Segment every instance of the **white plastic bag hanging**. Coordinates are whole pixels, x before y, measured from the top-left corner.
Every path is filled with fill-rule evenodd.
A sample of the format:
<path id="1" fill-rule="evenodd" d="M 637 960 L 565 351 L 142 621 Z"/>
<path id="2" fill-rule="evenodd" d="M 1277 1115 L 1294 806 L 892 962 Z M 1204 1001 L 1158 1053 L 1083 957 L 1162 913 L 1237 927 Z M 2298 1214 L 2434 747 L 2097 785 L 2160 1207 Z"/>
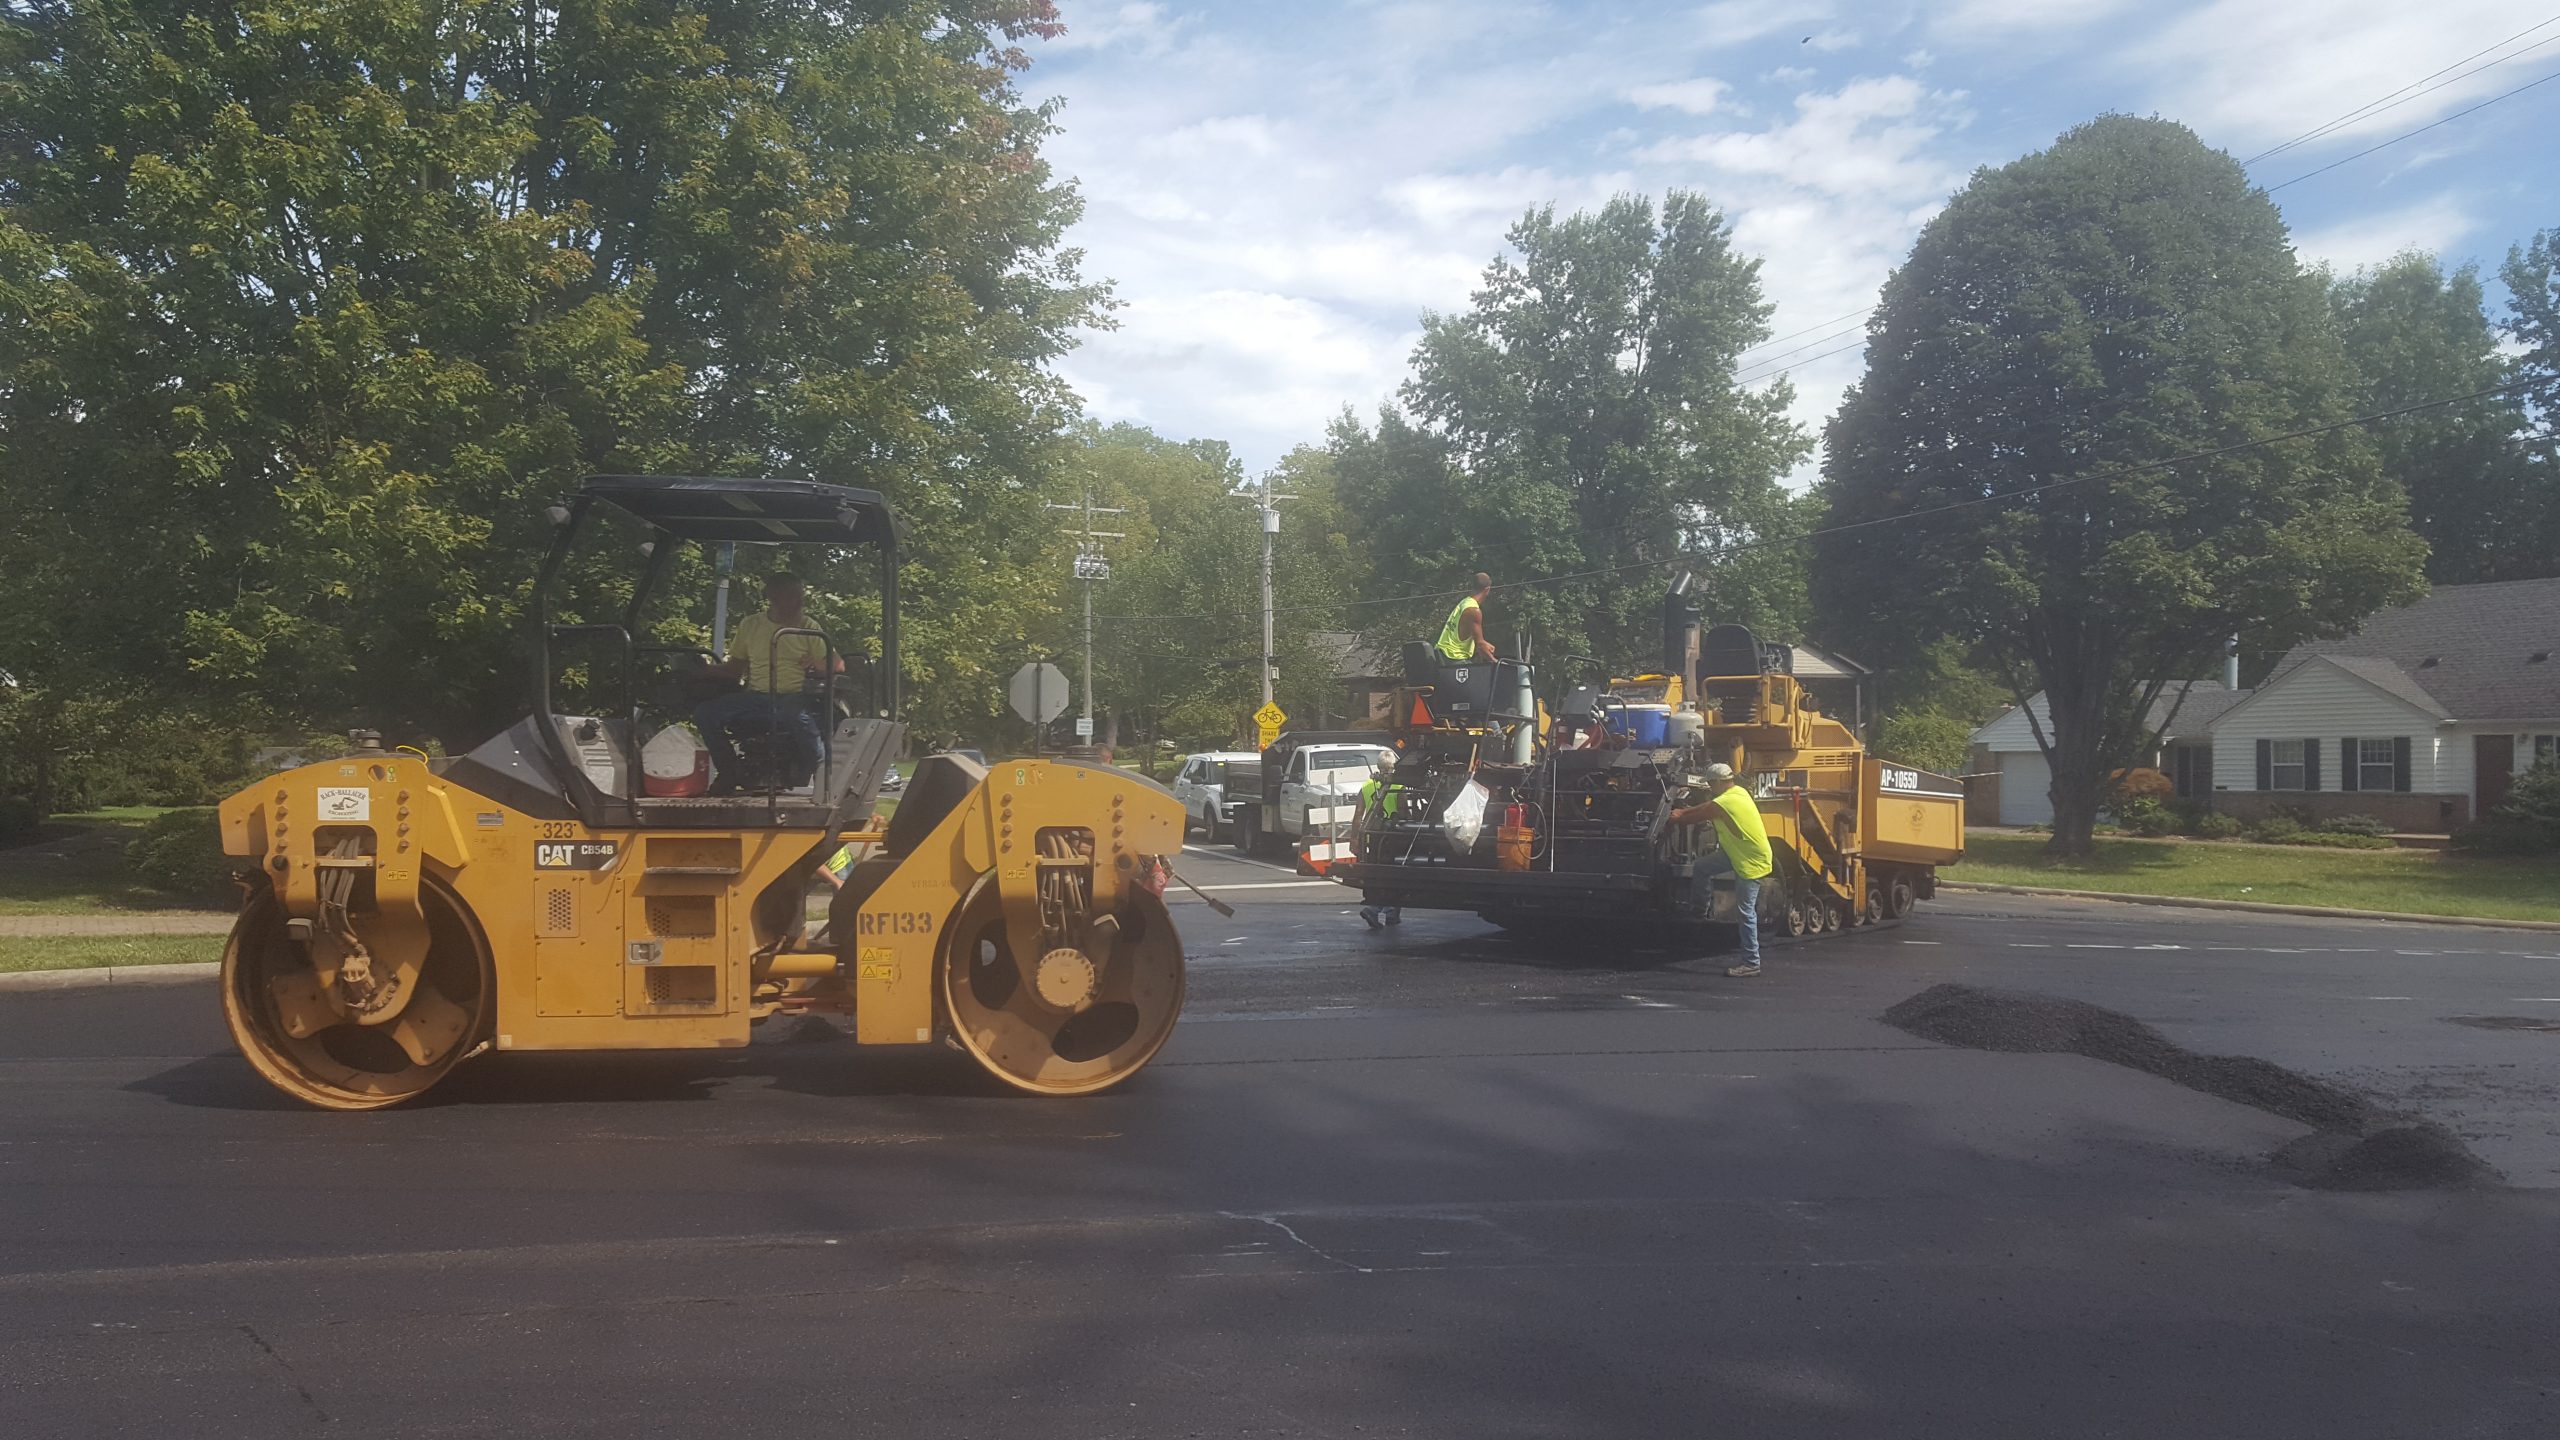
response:
<path id="1" fill-rule="evenodd" d="M 1453 850 L 1462 853 L 1472 850 L 1481 832 L 1490 794 L 1481 783 L 1470 780 L 1441 812 L 1440 827 Z"/>

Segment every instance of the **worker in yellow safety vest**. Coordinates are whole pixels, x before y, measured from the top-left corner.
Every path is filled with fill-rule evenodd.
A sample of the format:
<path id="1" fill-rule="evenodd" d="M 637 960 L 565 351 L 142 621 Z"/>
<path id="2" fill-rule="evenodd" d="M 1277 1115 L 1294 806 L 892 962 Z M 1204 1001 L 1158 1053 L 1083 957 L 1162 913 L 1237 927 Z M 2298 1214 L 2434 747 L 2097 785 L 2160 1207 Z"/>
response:
<path id="1" fill-rule="evenodd" d="M 1437 653 L 1445 660 L 1463 662 L 1481 659 L 1490 661 L 1498 658 L 1495 649 L 1484 635 L 1481 605 L 1492 586 L 1490 575 L 1479 571 L 1473 578 L 1473 588 L 1451 611 L 1436 646 Z"/>
<path id="2" fill-rule="evenodd" d="M 1378 834 L 1393 820 L 1401 808 L 1404 791 L 1393 779 L 1397 756 L 1392 750 L 1378 756 L 1376 769 L 1360 790 L 1354 830 L 1354 852 L 1365 861 L 1371 836 Z M 1401 924 L 1401 906 L 1364 903 L 1359 912 L 1365 924 L 1372 930 Z"/>
<path id="3" fill-rule="evenodd" d="M 1774 871 L 1774 854 L 1755 798 L 1736 783 L 1732 767 L 1721 763 L 1710 765 L 1705 774 L 1706 803 L 1673 810 L 1667 819 L 1674 824 L 1713 823 L 1722 863 L 1700 866 L 1696 876 L 1702 898 L 1712 911 L 1712 876 L 1729 871 L 1734 876 L 1742 960 L 1725 971 L 1730 977 L 1753 977 L 1761 973 L 1757 904 L 1762 884 Z"/>

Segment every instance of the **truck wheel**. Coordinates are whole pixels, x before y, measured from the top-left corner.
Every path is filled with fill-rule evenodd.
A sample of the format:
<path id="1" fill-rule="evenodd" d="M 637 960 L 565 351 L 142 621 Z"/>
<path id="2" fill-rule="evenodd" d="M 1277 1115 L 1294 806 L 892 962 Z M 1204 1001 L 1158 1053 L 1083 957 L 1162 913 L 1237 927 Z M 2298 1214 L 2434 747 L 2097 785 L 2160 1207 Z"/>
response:
<path id="1" fill-rule="evenodd" d="M 1867 925 L 1879 924 L 1886 918 L 1884 889 L 1880 882 L 1870 882 L 1866 889 L 1863 913 L 1863 923 Z"/>
<path id="2" fill-rule="evenodd" d="M 1889 918 L 1900 919 L 1908 915 L 1916 901 L 1911 880 L 1906 876 L 1896 875 L 1891 882 L 1887 894 L 1887 909 Z"/>
<path id="3" fill-rule="evenodd" d="M 1780 923 L 1784 934 L 1790 938 L 1801 938 L 1807 933 L 1809 926 L 1807 906 L 1801 901 L 1788 899 L 1780 912 Z"/>
<path id="4" fill-rule="evenodd" d="M 1233 824 L 1232 844 L 1239 853 L 1251 857 L 1257 852 L 1260 827 L 1259 809 L 1252 807 L 1239 808 Z"/>
<path id="5" fill-rule="evenodd" d="M 1203 845 L 1214 845 L 1220 843 L 1222 837 L 1220 832 L 1219 811 L 1213 806 L 1204 811 L 1199 824 Z"/>

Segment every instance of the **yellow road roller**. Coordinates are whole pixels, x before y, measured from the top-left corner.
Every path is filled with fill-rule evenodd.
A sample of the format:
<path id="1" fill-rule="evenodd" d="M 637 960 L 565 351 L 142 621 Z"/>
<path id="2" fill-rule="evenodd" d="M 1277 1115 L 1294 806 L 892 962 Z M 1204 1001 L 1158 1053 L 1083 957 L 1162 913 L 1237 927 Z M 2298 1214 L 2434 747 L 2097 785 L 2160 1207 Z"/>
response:
<path id="1" fill-rule="evenodd" d="M 1184 811 L 1168 790 L 1103 764 L 925 757 L 883 825 L 874 820 L 881 787 L 906 746 L 898 698 L 898 520 L 876 492 L 799 480 L 597 476 L 551 514 L 555 532 L 531 599 L 533 713 L 475 749 L 446 759 L 371 747 L 265 778 L 222 803 L 224 846 L 252 875 L 223 959 L 222 998 L 231 1033 L 254 1067 L 284 1093 L 329 1110 L 375 1109 L 422 1095 L 462 1062 L 493 1051 L 743 1048 L 755 1023 L 795 1011 L 847 1015 L 860 1044 L 955 1046 L 1008 1086 L 1048 1096 L 1095 1093 L 1129 1078 L 1163 1047 L 1184 1003 L 1184 953 L 1160 894 L 1182 839 Z M 754 667 L 719 651 L 734 557 L 781 546 L 829 564 L 868 554 L 871 591 L 835 608 L 876 622 L 877 637 L 847 653 L 815 619 L 769 626 L 765 700 L 718 706 Z M 719 579 L 709 650 L 650 642 L 685 546 Z M 691 717 L 744 714 L 726 773 L 710 791 L 663 757 L 697 743 Z M 851 846 L 821 926 L 808 916 L 822 867 Z M 770 693 L 791 641 L 807 662 L 796 694 Z M 554 599 L 571 590 L 581 614 L 621 612 L 614 622 L 555 619 Z M 614 555 L 643 557 L 629 580 L 609 579 Z"/>

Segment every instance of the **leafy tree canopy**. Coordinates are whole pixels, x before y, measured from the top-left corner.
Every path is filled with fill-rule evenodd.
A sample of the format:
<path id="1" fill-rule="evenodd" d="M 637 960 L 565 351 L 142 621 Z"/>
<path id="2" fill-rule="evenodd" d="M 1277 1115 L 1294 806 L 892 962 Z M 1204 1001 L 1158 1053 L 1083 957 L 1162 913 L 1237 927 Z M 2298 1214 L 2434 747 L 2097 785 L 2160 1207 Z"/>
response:
<path id="1" fill-rule="evenodd" d="M 1785 417 L 1793 393 L 1783 381 L 1754 391 L 1736 385 L 1737 357 L 1768 335 L 1756 261 L 1733 250 L 1729 223 L 1700 195 L 1674 190 L 1659 208 L 1636 196 L 1560 219 L 1547 207 L 1516 224 L 1465 314 L 1427 316 L 1399 409 L 1383 410 L 1373 430 L 1346 414 L 1330 437 L 1344 505 L 1368 552 L 1375 597 L 1447 591 L 1378 616 L 1371 629 L 1384 640 L 1435 632 L 1468 575 L 1484 569 L 1501 584 L 1571 577 L 1497 592 L 1487 631 L 1505 649 L 1513 632 L 1531 631 L 1549 654 L 1581 651 L 1622 665 L 1652 658 L 1663 582 L 1689 552 L 1800 535 L 1806 510 L 1778 481 L 1809 452 L 1809 439 Z M 1707 613 L 1792 636 L 1804 619 L 1801 556 L 1781 544 L 1700 566 Z"/>
<path id="2" fill-rule="evenodd" d="M 2428 578 L 2443 585 L 2560 574 L 2560 493 L 2547 466 L 2537 475 L 2527 462 L 2523 400 L 2510 391 L 2378 422 L 2371 428 L 2385 472 L 2406 491 L 2414 531 L 2429 544 Z M 2330 285 L 2331 300 L 2349 356 L 2362 378 L 2357 408 L 2371 414 L 2490 390 L 2507 382 L 2510 373 L 2483 308 L 2479 277 L 2469 266 L 2447 275 L 2431 256 L 2412 253 Z"/>
<path id="3" fill-rule="evenodd" d="M 1046 0 L 744 0 L 684 6 L 593 0 L 532 8 L 486 0 L 276 0 L 227 6 L 127 0 L 116 4 L 16 3 L 0 22 L 0 509 L 0 603 L 25 620 L 0 637 L 0 666 L 31 684 L 142 684 L 178 704 L 262 696 L 283 712 L 371 719 L 397 734 L 477 739 L 520 705 L 511 637 L 543 539 L 542 505 L 594 470 L 781 474 L 865 484 L 887 491 L 910 521 L 910 689 L 930 712 L 988 714 L 1002 685 L 995 654 L 1042 622 L 1054 585 L 1018 582 L 1000 561 L 1053 478 L 1073 400 L 1048 366 L 1103 303 L 1061 241 L 1077 202 L 1038 157 L 1050 117 L 1015 94 L 1016 39 L 1055 24 Z"/>
<path id="4" fill-rule="evenodd" d="M 2016 701 L 2041 688 L 2051 698 L 2056 850 L 2083 853 L 2106 773 L 2129 765 L 2143 744 L 2146 706 L 2167 682 L 2210 672 L 2229 635 L 2268 651 L 2345 627 L 2418 591 L 2424 552 L 2367 435 L 2353 426 L 2293 440 L 2274 437 L 2354 418 L 2361 384 L 2338 339 L 2319 280 L 2298 269 L 2276 209 L 2233 162 L 2172 123 L 2109 115 L 2067 133 L 2050 149 L 1978 174 L 1923 231 L 1870 321 L 1867 373 L 1831 424 L 1823 490 L 1839 530 L 1818 540 L 1815 575 L 1826 613 L 1859 619 L 1863 645 L 1881 654 L 1953 634 L 1998 667 Z"/>

